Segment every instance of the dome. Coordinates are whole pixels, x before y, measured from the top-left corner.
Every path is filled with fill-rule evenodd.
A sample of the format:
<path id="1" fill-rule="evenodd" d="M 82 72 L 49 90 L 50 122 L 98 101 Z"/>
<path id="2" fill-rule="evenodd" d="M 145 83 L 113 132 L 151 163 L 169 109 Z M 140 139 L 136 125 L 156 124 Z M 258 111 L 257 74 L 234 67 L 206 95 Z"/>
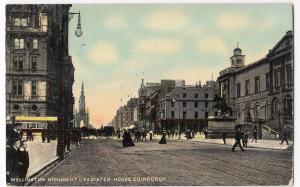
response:
<path id="1" fill-rule="evenodd" d="M 238 47 L 234 49 L 234 53 L 237 52 L 241 52 L 242 50 Z"/>

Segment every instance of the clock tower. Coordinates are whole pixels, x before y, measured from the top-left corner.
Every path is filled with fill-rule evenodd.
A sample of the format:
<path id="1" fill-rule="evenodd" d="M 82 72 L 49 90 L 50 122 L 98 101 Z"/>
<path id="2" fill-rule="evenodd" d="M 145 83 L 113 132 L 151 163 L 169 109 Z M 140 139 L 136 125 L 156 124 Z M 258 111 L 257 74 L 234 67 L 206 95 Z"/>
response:
<path id="1" fill-rule="evenodd" d="M 242 55 L 242 51 L 239 47 L 239 45 L 238 47 L 239 43 L 237 43 L 237 47 L 235 48 L 233 52 L 233 56 L 231 58 L 230 56 L 231 63 L 231 67 L 235 67 L 239 68 L 244 66 L 245 59 L 245 55 Z"/>

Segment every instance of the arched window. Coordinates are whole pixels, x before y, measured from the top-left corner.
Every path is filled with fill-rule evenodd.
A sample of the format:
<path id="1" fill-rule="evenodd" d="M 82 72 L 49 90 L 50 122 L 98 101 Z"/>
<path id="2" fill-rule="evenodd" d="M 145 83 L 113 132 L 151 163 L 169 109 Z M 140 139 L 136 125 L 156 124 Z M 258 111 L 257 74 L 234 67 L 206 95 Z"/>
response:
<path id="1" fill-rule="evenodd" d="M 250 109 L 250 104 L 246 104 L 245 109 L 245 113 L 244 118 L 246 122 L 248 121 L 252 121 L 252 119 Z"/>

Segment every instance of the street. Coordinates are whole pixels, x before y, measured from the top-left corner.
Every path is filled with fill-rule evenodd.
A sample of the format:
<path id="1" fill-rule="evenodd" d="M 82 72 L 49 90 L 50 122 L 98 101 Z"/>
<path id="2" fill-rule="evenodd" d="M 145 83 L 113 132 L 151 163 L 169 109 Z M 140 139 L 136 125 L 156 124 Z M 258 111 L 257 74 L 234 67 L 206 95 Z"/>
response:
<path id="1" fill-rule="evenodd" d="M 66 159 L 42 177 L 45 180 L 41 182 L 36 182 L 32 185 L 53 185 L 57 186 L 66 185 L 70 185 L 74 186 L 79 185 L 149 185 L 287 185 L 292 177 L 292 166 L 293 164 L 292 151 L 287 150 L 249 149 L 245 152 L 236 149 L 236 152 L 231 152 L 231 146 L 218 145 L 214 144 L 197 142 L 183 141 L 170 141 L 165 145 L 161 145 L 156 142 L 138 142 L 135 147 L 123 148 L 120 140 L 103 139 L 101 140 L 84 140 L 82 146 L 76 150 Z"/>

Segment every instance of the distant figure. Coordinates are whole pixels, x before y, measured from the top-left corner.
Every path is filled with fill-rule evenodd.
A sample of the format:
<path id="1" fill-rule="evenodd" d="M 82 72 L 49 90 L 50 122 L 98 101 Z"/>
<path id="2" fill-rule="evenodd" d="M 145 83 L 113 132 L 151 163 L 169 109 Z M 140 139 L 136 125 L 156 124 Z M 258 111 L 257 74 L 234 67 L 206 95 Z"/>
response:
<path id="1" fill-rule="evenodd" d="M 153 133 L 153 131 L 151 129 L 149 132 L 150 141 L 152 141 Z"/>
<path id="2" fill-rule="evenodd" d="M 141 135 L 142 133 L 142 141 L 146 141 L 146 139 L 147 133 L 145 129 L 143 129 Z"/>
<path id="3" fill-rule="evenodd" d="M 166 133 L 164 130 L 162 133 L 161 141 L 160 139 L 159 144 L 167 144 L 166 137 Z"/>
<path id="4" fill-rule="evenodd" d="M 208 131 L 206 130 L 204 131 L 205 139 L 207 139 L 208 135 Z"/>
<path id="5" fill-rule="evenodd" d="M 242 139 L 243 147 L 247 147 L 248 139 L 248 134 L 249 134 L 247 130 L 246 129 L 243 133 Z"/>
<path id="6" fill-rule="evenodd" d="M 224 146 L 226 143 L 226 132 L 224 132 L 222 134 Z"/>
<path id="7" fill-rule="evenodd" d="M 192 139 L 191 133 L 192 132 L 188 129 L 185 134 L 185 136 L 187 140 Z"/>
<path id="8" fill-rule="evenodd" d="M 235 144 L 233 146 L 231 151 L 234 152 L 235 151 L 235 147 L 238 146 L 239 146 L 242 152 L 246 151 L 242 148 L 240 141 L 242 137 L 243 133 L 242 133 L 240 128 L 238 128 L 236 132 L 235 139 Z"/>
<path id="9" fill-rule="evenodd" d="M 284 129 L 282 131 L 282 140 L 280 144 L 282 145 L 282 144 L 285 140 L 288 146 L 289 145 L 288 140 L 288 135 L 289 133 L 286 127 L 284 127 Z"/>
<path id="10" fill-rule="evenodd" d="M 134 142 L 132 140 L 130 132 L 128 130 L 124 130 L 123 137 L 123 139 L 122 143 L 123 147 L 128 147 L 135 146 Z"/>

